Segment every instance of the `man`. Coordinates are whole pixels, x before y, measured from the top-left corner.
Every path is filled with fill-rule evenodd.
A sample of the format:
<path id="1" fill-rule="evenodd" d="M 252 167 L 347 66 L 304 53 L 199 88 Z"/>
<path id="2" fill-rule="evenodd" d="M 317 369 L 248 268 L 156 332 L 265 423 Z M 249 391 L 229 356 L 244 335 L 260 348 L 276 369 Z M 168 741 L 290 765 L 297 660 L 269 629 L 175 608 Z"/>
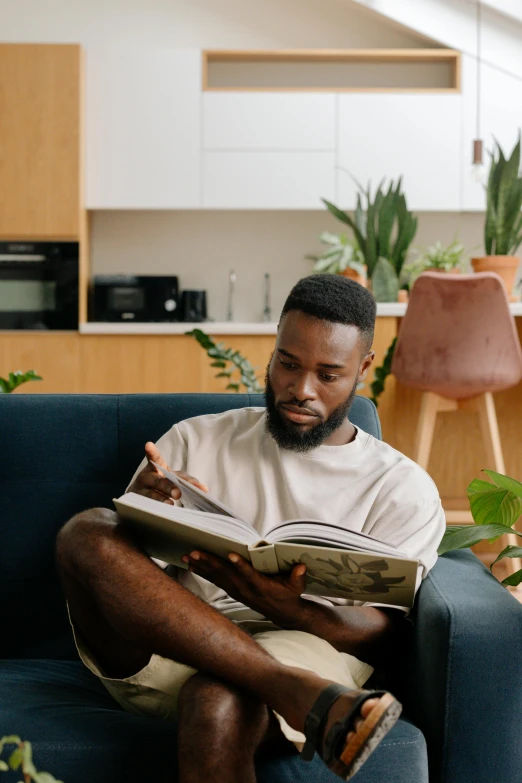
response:
<path id="1" fill-rule="evenodd" d="M 179 783 L 255 783 L 254 758 L 257 753 L 281 752 L 304 743 L 307 756 L 315 749 L 333 771 L 348 780 L 398 718 L 400 707 L 391 694 L 359 690 L 373 672 L 371 665 L 387 655 L 403 616 L 401 609 L 305 596 L 305 566 L 295 566 L 289 577 L 262 576 L 232 552 L 226 561 L 198 551 L 186 552 L 187 570 L 166 568 L 147 557 L 112 510 L 94 509 L 75 516 L 58 534 L 57 555 L 79 652 L 83 660 L 125 709 L 178 720 Z M 252 519 L 259 533 L 288 518 L 320 518 L 385 540 L 420 562 L 419 581 L 433 565 L 445 520 L 434 483 L 414 462 L 352 425 L 347 416 L 358 385 L 365 377 L 375 355 L 371 350 L 376 310 L 372 294 L 349 279 L 333 275 L 315 275 L 301 280 L 290 293 L 282 312 L 275 349 L 266 374 L 266 409 L 250 408 L 197 417 L 176 425 L 155 444 L 145 444 L 146 457 L 127 489 L 169 504 L 179 500 L 179 491 L 149 463 L 154 461 L 212 492 L 245 519 Z"/>

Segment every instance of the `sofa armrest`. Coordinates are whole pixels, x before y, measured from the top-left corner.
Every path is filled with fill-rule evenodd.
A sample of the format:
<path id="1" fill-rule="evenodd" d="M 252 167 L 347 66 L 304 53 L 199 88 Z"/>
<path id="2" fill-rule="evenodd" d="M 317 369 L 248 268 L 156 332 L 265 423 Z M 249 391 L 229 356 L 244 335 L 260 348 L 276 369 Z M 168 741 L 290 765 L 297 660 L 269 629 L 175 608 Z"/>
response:
<path id="1" fill-rule="evenodd" d="M 413 624 L 412 641 L 405 663 L 403 681 L 405 705 L 408 714 L 423 732 L 427 741 L 430 766 L 430 780 L 434 783 L 485 783 L 520 780 L 522 765 L 522 743 L 520 739 L 520 717 L 522 713 L 522 605 L 499 583 L 470 551 L 458 551 L 442 556 L 421 586 L 411 618 Z"/>

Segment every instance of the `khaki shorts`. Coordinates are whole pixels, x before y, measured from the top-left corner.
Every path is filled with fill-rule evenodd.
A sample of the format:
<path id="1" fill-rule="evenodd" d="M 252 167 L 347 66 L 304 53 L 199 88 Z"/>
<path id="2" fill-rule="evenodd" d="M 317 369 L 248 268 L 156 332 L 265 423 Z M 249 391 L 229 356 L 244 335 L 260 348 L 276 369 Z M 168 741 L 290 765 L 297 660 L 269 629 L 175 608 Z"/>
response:
<path id="1" fill-rule="evenodd" d="M 124 710 L 137 714 L 158 717 L 168 720 L 175 720 L 177 700 L 182 686 L 197 670 L 178 662 L 153 654 L 148 664 L 137 673 L 124 679 L 109 678 L 104 675 L 78 631 L 71 622 L 79 656 L 83 662 L 100 680 L 109 692 Z M 280 663 L 314 672 L 320 676 L 354 689 L 362 687 L 373 671 L 372 667 L 350 655 L 339 652 L 325 640 L 305 632 L 276 629 L 252 634 L 252 638 Z M 301 750 L 305 740 L 304 735 L 290 727 L 283 718 L 275 713 L 284 735 Z"/>

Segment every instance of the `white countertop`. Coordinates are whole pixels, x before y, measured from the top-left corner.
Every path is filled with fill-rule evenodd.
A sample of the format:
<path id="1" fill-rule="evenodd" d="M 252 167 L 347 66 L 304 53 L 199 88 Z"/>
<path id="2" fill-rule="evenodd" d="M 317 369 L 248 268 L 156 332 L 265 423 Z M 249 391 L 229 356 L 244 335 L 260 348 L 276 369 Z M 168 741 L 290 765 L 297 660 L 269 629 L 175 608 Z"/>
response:
<path id="1" fill-rule="evenodd" d="M 275 335 L 277 330 L 277 323 L 253 322 L 218 322 L 208 321 L 201 323 L 107 323 L 96 322 L 80 324 L 79 330 L 81 334 L 130 335 L 164 334 L 181 335 L 190 330 L 198 328 L 211 335 Z M 377 317 L 401 317 L 405 314 L 407 305 L 403 303 L 378 303 L 377 308 Z M 511 313 L 515 316 L 522 316 L 522 302 L 510 303 Z"/>

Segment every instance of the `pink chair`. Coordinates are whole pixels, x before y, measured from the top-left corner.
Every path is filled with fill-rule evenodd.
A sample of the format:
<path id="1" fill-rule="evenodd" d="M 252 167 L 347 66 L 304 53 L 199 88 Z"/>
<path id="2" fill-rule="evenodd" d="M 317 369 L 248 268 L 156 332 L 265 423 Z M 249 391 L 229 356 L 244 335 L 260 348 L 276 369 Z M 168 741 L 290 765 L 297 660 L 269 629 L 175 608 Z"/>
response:
<path id="1" fill-rule="evenodd" d="M 392 365 L 392 374 L 404 385 L 423 391 L 420 417 L 417 429 L 415 460 L 427 470 L 437 415 L 441 411 L 455 411 L 462 408 L 475 410 L 479 414 L 482 434 L 487 450 L 488 466 L 500 473 L 506 473 L 494 402 L 493 393 L 516 385 L 522 380 L 522 352 L 502 279 L 492 272 L 467 275 L 426 272 L 419 277 L 411 292 L 408 308 L 400 329 Z M 447 521 L 464 523 L 473 520 L 464 512 L 447 512 Z M 509 544 L 517 544 L 516 537 L 511 534 Z"/>

